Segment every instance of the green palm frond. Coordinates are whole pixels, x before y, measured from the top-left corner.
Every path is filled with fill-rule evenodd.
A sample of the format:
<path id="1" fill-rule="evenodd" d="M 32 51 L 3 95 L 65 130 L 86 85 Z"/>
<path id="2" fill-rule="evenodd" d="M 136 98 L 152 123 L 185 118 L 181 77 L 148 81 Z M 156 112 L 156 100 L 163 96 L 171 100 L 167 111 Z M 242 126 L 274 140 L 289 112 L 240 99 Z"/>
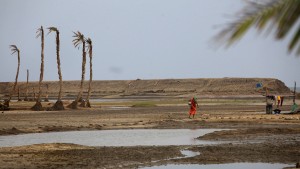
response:
<path id="1" fill-rule="evenodd" d="M 19 52 L 19 50 L 16 45 L 10 45 L 11 51 L 12 52 L 11 55 L 12 55 L 17 52 Z"/>
<path id="2" fill-rule="evenodd" d="M 72 41 L 74 46 L 77 48 L 78 47 L 79 49 L 79 45 L 83 43 L 85 40 L 84 35 L 78 31 L 76 32 L 72 32 L 74 33 L 73 38 L 74 36 L 74 40 Z"/>
<path id="3" fill-rule="evenodd" d="M 244 9 L 239 16 L 237 20 L 231 23 L 223 30 L 216 36 L 218 40 L 224 41 L 229 46 L 243 37 L 244 34 L 253 26 L 260 31 L 264 29 L 266 26 L 270 26 L 271 29 L 276 29 L 276 33 L 275 37 L 278 39 L 284 38 L 290 32 L 297 22 L 300 16 L 300 0 L 278 0 L 256 1 L 252 0 L 247 3 Z M 300 54 L 300 44 L 298 44 L 299 40 L 300 36 L 300 26 L 298 23 L 298 29 L 291 41 L 288 48 L 289 52 L 290 52 L 298 45 L 298 54 Z"/>
<path id="4" fill-rule="evenodd" d="M 55 27 L 48 27 L 47 29 L 49 30 L 48 34 L 50 34 L 52 32 L 59 32 L 57 28 Z"/>
<path id="5" fill-rule="evenodd" d="M 87 46 L 87 50 L 89 53 L 92 48 L 92 40 L 89 38 L 85 40 L 88 45 Z"/>
<path id="6" fill-rule="evenodd" d="M 36 33 L 36 35 L 37 33 L 36 38 L 38 38 L 42 35 L 43 31 L 43 26 L 41 26 L 41 27 L 37 29 Z"/>

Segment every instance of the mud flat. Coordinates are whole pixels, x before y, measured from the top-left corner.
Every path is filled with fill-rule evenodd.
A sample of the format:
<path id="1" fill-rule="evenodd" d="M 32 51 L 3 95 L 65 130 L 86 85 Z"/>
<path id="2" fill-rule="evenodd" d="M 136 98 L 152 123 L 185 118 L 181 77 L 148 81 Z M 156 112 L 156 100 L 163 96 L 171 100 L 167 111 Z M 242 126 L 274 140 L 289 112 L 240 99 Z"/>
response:
<path id="1" fill-rule="evenodd" d="M 42 111 L 38 112 L 27 110 L 33 103 L 13 102 L 11 106 L 15 110 L 0 112 L 0 134 L 4 136 L 28 133 L 38 133 L 72 131 L 116 130 L 129 129 L 230 129 L 232 130 L 218 131 L 202 136 L 195 134 L 195 138 L 205 141 L 226 141 L 226 143 L 209 145 L 175 145 L 153 146 L 88 146 L 66 143 L 51 143 L 12 147 L 0 147 L 0 168 L 138 168 L 171 164 L 215 164 L 238 163 L 279 163 L 294 166 L 300 159 L 300 114 L 292 114 L 268 115 L 264 114 L 265 106 L 260 100 L 239 100 L 235 99 L 227 100 L 200 100 L 200 109 L 195 119 L 188 119 L 186 100 L 174 99 L 168 100 L 133 100 L 127 102 L 121 101 L 94 103 L 92 109 L 82 108 L 75 110 L 67 109 L 63 111 Z M 184 157 L 181 150 L 197 151 L 197 155 L 185 158 L 177 158 Z M 288 100 L 282 109 L 286 112 L 291 108 Z M 46 106 L 52 106 L 47 103 L 42 103 Z M 125 136 L 119 136 L 120 141 Z M 119 107 L 114 110 L 110 107 Z"/>

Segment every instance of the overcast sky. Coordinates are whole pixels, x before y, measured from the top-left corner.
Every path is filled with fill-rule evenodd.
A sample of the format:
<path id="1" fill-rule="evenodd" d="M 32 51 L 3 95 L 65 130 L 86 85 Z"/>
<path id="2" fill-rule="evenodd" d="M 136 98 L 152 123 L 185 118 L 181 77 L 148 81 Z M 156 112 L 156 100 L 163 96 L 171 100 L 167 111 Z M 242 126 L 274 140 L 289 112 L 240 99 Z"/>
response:
<path id="1" fill-rule="evenodd" d="M 212 38 L 233 19 L 236 13 L 242 9 L 245 4 L 243 0 L 0 0 L 0 19 L 1 23 L 0 30 L 0 82 L 14 81 L 17 67 L 17 55 L 12 55 L 8 45 L 15 44 L 21 51 L 21 63 L 19 81 L 26 81 L 26 69 L 30 70 L 30 80 L 35 81 L 39 80 L 40 58 L 40 39 L 36 39 L 36 31 L 41 25 L 45 28 L 55 26 L 60 30 L 61 48 L 61 61 L 63 80 L 81 80 L 82 52 L 72 45 L 72 31 L 79 31 L 92 39 L 94 44 L 93 53 L 93 80 L 125 80 L 138 79 L 193 78 L 251 77 L 276 78 L 282 80 L 287 86 L 293 86 L 294 81 L 300 82 L 300 57 L 287 53 L 288 38 L 282 41 L 275 41 L 272 33 L 266 37 L 266 33 L 258 34 L 256 30 L 251 30 L 239 43 L 227 49 L 223 48 L 216 48 Z M 45 68 L 44 81 L 58 80 L 55 47 L 55 33 L 45 36 Z M 89 65 L 87 60 L 86 81 L 89 76 Z"/>

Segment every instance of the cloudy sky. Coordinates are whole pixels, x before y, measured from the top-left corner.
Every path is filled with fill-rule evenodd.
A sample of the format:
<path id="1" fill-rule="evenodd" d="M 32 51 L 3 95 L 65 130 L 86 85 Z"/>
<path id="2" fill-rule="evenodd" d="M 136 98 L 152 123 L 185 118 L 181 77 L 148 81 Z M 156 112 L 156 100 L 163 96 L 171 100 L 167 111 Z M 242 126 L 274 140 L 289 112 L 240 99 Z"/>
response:
<path id="1" fill-rule="evenodd" d="M 235 18 L 235 14 L 241 10 L 245 4 L 243 0 L 62 0 L 0 0 L 0 19 L 1 23 L 0 32 L 0 82 L 14 81 L 17 65 L 17 56 L 12 54 L 8 46 L 15 43 L 21 51 L 21 63 L 19 81 L 26 81 L 26 69 L 30 70 L 30 80 L 35 81 L 39 80 L 40 58 L 40 39 L 36 39 L 36 31 L 41 25 L 45 27 L 55 26 L 60 30 L 61 48 L 61 60 L 63 80 L 81 80 L 81 64 L 82 58 L 81 51 L 74 47 L 72 43 L 73 31 L 79 31 L 93 40 L 94 47 L 93 54 L 94 80 L 119 80 L 138 79 L 191 78 L 253 77 L 279 78 L 288 86 L 293 86 L 294 81 L 300 82 L 300 57 L 287 53 L 288 38 L 282 41 L 274 41 L 274 37 L 266 32 L 259 33 L 253 29 L 238 43 L 228 49 L 217 47 L 212 38 L 228 23 Z M 55 34 L 50 34 L 45 37 L 45 72 L 44 81 L 58 80 L 55 47 Z M 86 79 L 88 79 L 89 73 L 87 64 Z"/>

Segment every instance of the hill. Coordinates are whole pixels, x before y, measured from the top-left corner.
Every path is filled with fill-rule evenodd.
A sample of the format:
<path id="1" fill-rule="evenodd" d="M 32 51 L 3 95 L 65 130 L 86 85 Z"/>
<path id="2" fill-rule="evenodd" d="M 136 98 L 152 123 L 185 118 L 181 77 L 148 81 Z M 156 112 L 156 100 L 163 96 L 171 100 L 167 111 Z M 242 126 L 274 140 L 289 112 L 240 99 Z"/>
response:
<path id="1" fill-rule="evenodd" d="M 165 79 L 143 80 L 139 79 L 135 80 L 101 80 L 93 81 L 92 86 L 92 98 L 110 97 L 131 96 L 179 96 L 184 97 L 192 95 L 205 96 L 226 96 L 249 95 L 255 96 L 264 94 L 265 92 L 263 88 L 256 88 L 256 83 L 261 83 L 265 86 L 267 86 L 270 93 L 275 94 L 290 94 L 290 89 L 281 81 L 277 79 L 267 78 L 203 78 L 199 79 Z M 78 92 L 80 84 L 80 81 L 63 81 L 63 92 L 64 98 L 71 98 L 76 96 Z M 46 91 L 50 97 L 56 97 L 59 89 L 59 83 L 56 81 L 45 81 L 43 84 L 43 91 L 45 96 Z M 0 82 L 0 92 L 1 96 L 8 95 L 14 82 Z M 33 96 L 33 92 L 38 92 L 38 82 L 29 82 L 29 92 L 30 96 Z M 19 82 L 18 85 L 20 88 L 21 97 L 25 95 L 26 87 L 26 82 Z M 84 95 L 86 95 L 88 87 L 88 80 L 84 84 Z M 47 90 L 47 85 L 48 87 L 48 93 Z"/>

